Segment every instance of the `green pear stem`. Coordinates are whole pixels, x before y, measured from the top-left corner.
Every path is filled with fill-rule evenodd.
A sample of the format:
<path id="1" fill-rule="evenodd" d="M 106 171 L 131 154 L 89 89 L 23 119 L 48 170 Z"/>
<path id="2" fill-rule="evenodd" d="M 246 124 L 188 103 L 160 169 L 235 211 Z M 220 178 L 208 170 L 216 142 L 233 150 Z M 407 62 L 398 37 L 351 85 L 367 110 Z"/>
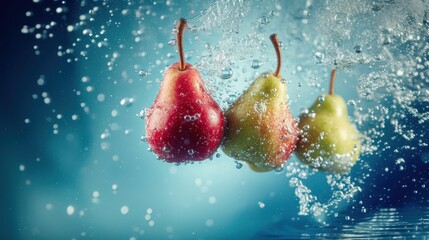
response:
<path id="1" fill-rule="evenodd" d="M 270 37 L 270 39 L 273 45 L 276 52 L 277 58 L 277 66 L 276 70 L 274 74 L 275 77 L 278 77 L 281 69 L 282 60 L 281 56 L 279 40 L 278 39 L 277 34 L 272 34 Z"/>
<path id="2" fill-rule="evenodd" d="M 336 71 L 336 69 L 332 69 L 331 73 L 330 84 L 329 91 L 329 95 L 334 95 L 334 86 Z"/>
<path id="3" fill-rule="evenodd" d="M 183 44 L 183 37 L 185 28 L 187 27 L 187 23 L 186 19 L 182 18 L 180 18 L 177 25 L 176 29 L 177 29 L 176 39 L 178 47 L 178 51 L 180 59 L 179 69 L 180 71 L 184 71 L 186 69 L 186 65 L 184 57 Z"/>

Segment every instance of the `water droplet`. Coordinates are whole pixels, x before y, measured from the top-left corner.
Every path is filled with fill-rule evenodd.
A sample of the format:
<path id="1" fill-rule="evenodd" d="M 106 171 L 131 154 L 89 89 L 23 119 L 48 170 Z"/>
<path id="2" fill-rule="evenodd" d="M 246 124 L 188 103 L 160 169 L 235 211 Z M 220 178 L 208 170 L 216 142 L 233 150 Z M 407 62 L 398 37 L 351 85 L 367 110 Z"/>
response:
<path id="1" fill-rule="evenodd" d="M 229 95 L 228 99 L 227 100 L 228 105 L 229 104 L 233 104 L 236 98 L 236 96 L 234 95 Z"/>
<path id="2" fill-rule="evenodd" d="M 236 166 L 237 169 L 241 169 L 243 165 L 243 164 L 237 161 L 236 162 L 235 160 Z"/>
<path id="3" fill-rule="evenodd" d="M 207 227 L 212 227 L 214 225 L 214 221 L 212 219 L 208 219 L 205 224 L 206 224 Z"/>
<path id="4" fill-rule="evenodd" d="M 139 76 L 145 78 L 149 76 L 150 74 L 151 73 L 142 70 L 140 71 L 139 72 Z"/>
<path id="5" fill-rule="evenodd" d="M 394 162 L 398 165 L 404 163 L 405 163 L 405 162 L 404 158 L 399 158 Z"/>
<path id="6" fill-rule="evenodd" d="M 383 43 L 381 44 L 386 45 L 392 44 L 390 43 L 392 42 L 389 36 L 385 36 L 383 39 Z"/>
<path id="7" fill-rule="evenodd" d="M 224 79 L 228 79 L 232 77 L 233 73 L 232 69 L 229 67 L 225 67 L 221 69 L 220 78 Z"/>
<path id="8" fill-rule="evenodd" d="M 121 214 L 125 215 L 126 214 L 130 211 L 129 210 L 128 206 L 124 205 L 126 206 L 122 206 L 120 210 Z"/>
<path id="9" fill-rule="evenodd" d="M 25 165 L 21 164 L 20 166 L 19 164 L 19 169 L 20 171 L 24 171 L 25 169 Z"/>
<path id="10" fill-rule="evenodd" d="M 184 119 L 186 122 L 190 122 L 192 119 L 193 118 L 189 115 L 185 115 L 184 118 Z"/>
<path id="11" fill-rule="evenodd" d="M 168 43 L 169 46 L 175 46 L 176 44 L 176 39 L 170 39 L 170 41 Z"/>
<path id="12" fill-rule="evenodd" d="M 189 149 L 187 152 L 189 156 L 190 154 L 190 156 L 194 155 L 195 151 L 193 149 Z"/>
<path id="13" fill-rule="evenodd" d="M 67 214 L 70 216 L 74 214 L 75 210 L 74 206 L 70 205 L 69 205 L 66 210 Z"/>
<path id="14" fill-rule="evenodd" d="M 256 69 L 260 68 L 260 67 L 262 64 L 259 60 L 255 59 L 251 61 L 251 68 Z"/>
<path id="15" fill-rule="evenodd" d="M 97 99 L 99 102 L 103 102 L 105 99 L 105 95 L 101 93 L 97 95 Z"/>
<path id="16" fill-rule="evenodd" d="M 137 115 L 136 113 L 136 116 L 142 119 L 144 119 L 146 115 L 145 110 L 141 110 Z"/>
<path id="17" fill-rule="evenodd" d="M 281 166 L 276 167 L 274 171 L 280 173 L 278 172 L 282 172 L 284 169 L 284 165 L 279 165 Z"/>
<path id="18" fill-rule="evenodd" d="M 166 153 L 170 153 L 171 152 L 171 148 L 170 148 L 166 146 L 165 145 L 162 149 L 163 152 Z"/>
<path id="19" fill-rule="evenodd" d="M 209 197 L 208 202 L 211 204 L 215 204 L 216 202 L 216 198 L 214 196 L 210 196 L 212 197 Z"/>
<path id="20" fill-rule="evenodd" d="M 347 104 L 352 106 L 356 106 L 356 102 L 353 100 L 349 100 L 348 99 Z"/>
<path id="21" fill-rule="evenodd" d="M 378 3 L 376 3 L 374 2 L 372 6 L 372 10 L 375 11 L 380 11 L 383 7 L 383 5 Z"/>
<path id="22" fill-rule="evenodd" d="M 323 95 L 322 94 L 319 98 L 320 103 L 321 102 L 324 102 L 325 100 L 325 96 Z"/>
<path id="23" fill-rule="evenodd" d="M 310 127 L 308 124 L 306 125 L 302 128 L 306 131 L 307 131 L 311 128 Z"/>
<path id="24" fill-rule="evenodd" d="M 121 106 L 128 107 L 132 106 L 133 102 L 134 104 L 135 99 L 134 98 L 130 98 L 124 97 L 126 98 L 121 99 L 120 104 Z"/>
<path id="25" fill-rule="evenodd" d="M 37 83 L 39 86 L 43 86 L 45 83 L 45 76 L 44 75 L 40 75 L 39 80 L 38 78 Z"/>
<path id="26" fill-rule="evenodd" d="M 354 47 L 355 52 L 357 53 L 361 53 L 362 51 L 362 47 L 358 45 Z"/>
<path id="27" fill-rule="evenodd" d="M 316 64 L 320 64 L 323 63 L 324 58 L 324 54 L 321 52 L 315 52 L 313 55 L 315 59 L 316 63 Z"/>
<path id="28" fill-rule="evenodd" d="M 343 14 L 338 14 L 334 16 L 334 19 L 336 23 L 340 25 L 344 24 L 345 21 L 347 21 L 347 16 Z"/>
<path id="29" fill-rule="evenodd" d="M 265 16 L 264 16 L 259 19 L 259 23 L 262 25 L 265 25 L 269 23 L 270 22 L 269 18 L 268 18 Z"/>
<path id="30" fill-rule="evenodd" d="M 220 158 L 221 154 L 220 153 L 216 153 L 216 157 L 219 158 Z"/>
<path id="31" fill-rule="evenodd" d="M 94 191 L 92 195 L 93 195 L 93 198 L 98 198 L 100 195 L 98 191 Z"/>
<path id="32" fill-rule="evenodd" d="M 258 206 L 261 208 L 264 208 L 265 207 L 265 203 L 261 202 L 258 202 Z"/>

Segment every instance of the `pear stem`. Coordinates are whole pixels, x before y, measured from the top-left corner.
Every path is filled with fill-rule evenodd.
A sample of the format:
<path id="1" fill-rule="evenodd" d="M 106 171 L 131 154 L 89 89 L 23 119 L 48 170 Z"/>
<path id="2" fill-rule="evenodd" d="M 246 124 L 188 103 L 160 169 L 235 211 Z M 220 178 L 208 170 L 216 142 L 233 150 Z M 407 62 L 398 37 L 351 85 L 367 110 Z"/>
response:
<path id="1" fill-rule="evenodd" d="M 336 71 L 336 69 L 332 69 L 331 73 L 330 84 L 329 91 L 329 95 L 334 95 L 334 86 Z"/>
<path id="2" fill-rule="evenodd" d="M 272 34 L 270 37 L 270 39 L 273 45 L 276 52 L 277 58 L 277 66 L 276 70 L 274 74 L 275 77 L 278 77 L 281 69 L 282 60 L 281 56 L 279 40 L 278 39 L 277 34 Z"/>
<path id="3" fill-rule="evenodd" d="M 187 22 L 186 19 L 182 18 L 180 18 L 177 25 L 176 29 L 177 29 L 176 39 L 178 48 L 178 51 L 180 59 L 179 69 L 180 71 L 184 71 L 186 69 L 186 65 L 184 57 L 183 44 L 183 39 L 184 31 L 187 26 Z"/>

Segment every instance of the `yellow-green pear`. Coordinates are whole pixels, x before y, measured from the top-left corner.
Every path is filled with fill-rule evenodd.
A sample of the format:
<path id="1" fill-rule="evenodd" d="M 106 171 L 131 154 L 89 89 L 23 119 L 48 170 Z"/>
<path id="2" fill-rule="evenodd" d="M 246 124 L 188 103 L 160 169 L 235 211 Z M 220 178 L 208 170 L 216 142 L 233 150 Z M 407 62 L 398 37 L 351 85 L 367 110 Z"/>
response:
<path id="1" fill-rule="evenodd" d="M 278 41 L 277 34 L 272 34 L 270 38 L 275 48 L 278 62 L 276 71 L 273 73 L 264 73 L 254 81 L 251 85 L 224 114 L 226 119 L 224 139 L 222 146 L 223 151 L 228 155 L 238 160 L 245 161 L 251 169 L 257 172 L 266 172 L 283 166 L 284 162 L 289 158 L 295 148 L 298 137 L 297 123 L 289 111 L 286 88 L 286 84 L 282 81 L 280 76 L 281 60 L 280 46 Z"/>
<path id="2" fill-rule="evenodd" d="M 300 135 L 296 150 L 296 154 L 301 161 L 313 168 L 330 173 L 348 173 L 359 157 L 361 146 L 361 137 L 354 124 L 350 122 L 345 101 L 340 95 L 334 95 L 335 68 L 331 74 L 330 89 L 328 95 L 321 95 L 308 110 L 308 112 L 301 114 L 298 126 L 300 131 Z"/>

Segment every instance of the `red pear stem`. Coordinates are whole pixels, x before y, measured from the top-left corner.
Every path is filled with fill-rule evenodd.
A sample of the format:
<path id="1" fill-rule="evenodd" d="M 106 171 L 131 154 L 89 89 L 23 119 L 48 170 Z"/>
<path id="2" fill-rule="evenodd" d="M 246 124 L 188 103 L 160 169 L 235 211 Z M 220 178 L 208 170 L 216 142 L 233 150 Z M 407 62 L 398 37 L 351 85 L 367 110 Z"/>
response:
<path id="1" fill-rule="evenodd" d="M 176 39 L 178 47 L 178 51 L 180 59 L 179 70 L 182 71 L 186 69 L 186 65 L 184 57 L 183 44 L 183 39 L 184 31 L 187 26 L 187 22 L 186 19 L 182 18 L 180 18 L 176 28 L 177 28 L 177 32 Z"/>
<path id="2" fill-rule="evenodd" d="M 276 52 L 277 58 L 277 66 L 276 70 L 274 74 L 275 77 L 278 77 L 281 69 L 282 61 L 280 49 L 280 46 L 277 34 L 272 34 L 270 37 L 270 39 L 273 45 Z"/>
<path id="3" fill-rule="evenodd" d="M 334 93 L 334 86 L 336 71 L 336 69 L 332 69 L 331 73 L 330 84 L 329 91 L 329 95 L 333 95 Z"/>

